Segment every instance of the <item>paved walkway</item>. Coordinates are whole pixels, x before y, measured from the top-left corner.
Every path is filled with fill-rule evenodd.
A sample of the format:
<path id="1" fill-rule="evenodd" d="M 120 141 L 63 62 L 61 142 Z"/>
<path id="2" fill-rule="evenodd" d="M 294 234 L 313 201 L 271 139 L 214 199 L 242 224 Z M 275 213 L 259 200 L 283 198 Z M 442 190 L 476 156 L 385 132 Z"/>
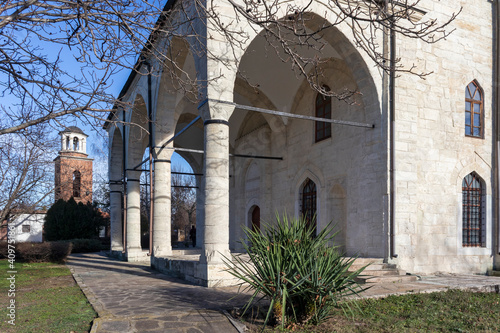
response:
<path id="1" fill-rule="evenodd" d="M 75 279 L 97 312 L 99 317 L 94 322 L 91 332 L 106 333 L 144 332 L 207 333 L 229 333 L 242 331 L 242 325 L 224 314 L 224 310 L 242 306 L 249 295 L 238 294 L 238 287 L 215 288 L 211 289 L 189 284 L 177 279 L 169 277 L 150 269 L 149 262 L 141 263 L 129 263 L 109 258 L 102 254 L 81 254 L 71 255 L 67 264 L 71 270 Z M 392 294 L 441 291 L 449 288 L 479 291 L 499 292 L 500 284 L 500 277 L 464 275 L 427 276 L 416 282 L 376 284 L 371 288 L 363 293 L 363 297 L 382 297 Z"/>

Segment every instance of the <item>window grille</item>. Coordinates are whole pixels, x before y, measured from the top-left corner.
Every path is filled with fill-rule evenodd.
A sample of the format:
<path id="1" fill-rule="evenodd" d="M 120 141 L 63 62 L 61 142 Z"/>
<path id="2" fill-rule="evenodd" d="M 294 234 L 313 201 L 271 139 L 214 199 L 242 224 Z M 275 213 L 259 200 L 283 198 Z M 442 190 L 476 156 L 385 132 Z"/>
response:
<path id="1" fill-rule="evenodd" d="M 462 194 L 463 218 L 462 216 L 463 229 L 462 242 L 464 247 L 485 247 L 485 241 L 484 210 L 484 190 L 482 182 L 478 175 L 472 172 L 463 179 Z"/>
<path id="2" fill-rule="evenodd" d="M 316 235 L 316 220 L 315 222 L 317 205 L 316 203 L 317 201 L 317 196 L 316 187 L 315 183 L 311 180 L 307 179 L 304 184 L 302 191 L 302 208 L 301 212 L 304 219 L 309 226 L 314 225 L 314 231 L 313 235 Z"/>

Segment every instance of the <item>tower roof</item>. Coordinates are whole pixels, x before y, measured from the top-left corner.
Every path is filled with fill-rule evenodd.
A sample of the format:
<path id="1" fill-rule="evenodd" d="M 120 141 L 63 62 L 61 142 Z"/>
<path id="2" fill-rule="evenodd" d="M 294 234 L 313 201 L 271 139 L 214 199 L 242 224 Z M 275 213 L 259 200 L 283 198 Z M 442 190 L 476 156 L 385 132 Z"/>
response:
<path id="1" fill-rule="evenodd" d="M 65 130 L 61 131 L 60 134 L 63 133 L 76 133 L 86 135 L 79 127 L 75 126 L 68 126 L 70 127 L 66 127 Z"/>

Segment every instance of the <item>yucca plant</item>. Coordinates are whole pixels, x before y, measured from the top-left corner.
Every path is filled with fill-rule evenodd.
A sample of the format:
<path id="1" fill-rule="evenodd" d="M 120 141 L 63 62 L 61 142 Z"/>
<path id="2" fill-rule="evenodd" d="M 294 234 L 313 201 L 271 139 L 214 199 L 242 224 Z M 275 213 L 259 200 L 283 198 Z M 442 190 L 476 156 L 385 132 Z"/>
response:
<path id="1" fill-rule="evenodd" d="M 265 319 L 264 327 L 272 317 L 281 328 L 297 324 L 317 324 L 327 319 L 333 307 L 339 305 L 339 299 L 357 293 L 363 289 L 354 280 L 365 267 L 353 272 L 348 271 L 355 259 L 343 257 L 337 246 L 332 246 L 334 234 L 334 224 L 330 223 L 315 237 L 313 223 L 309 224 L 303 219 L 288 218 L 285 214 L 282 218 L 277 214 L 275 226 L 263 223 L 262 231 L 243 228 L 249 242 L 242 242 L 244 247 L 250 258 L 249 262 L 244 255 L 232 255 L 232 259 L 226 258 L 227 271 L 241 280 L 243 285 L 252 290 L 253 294 L 244 308 L 244 312 L 251 306 L 256 298 L 262 296 L 270 300 L 270 306 Z"/>

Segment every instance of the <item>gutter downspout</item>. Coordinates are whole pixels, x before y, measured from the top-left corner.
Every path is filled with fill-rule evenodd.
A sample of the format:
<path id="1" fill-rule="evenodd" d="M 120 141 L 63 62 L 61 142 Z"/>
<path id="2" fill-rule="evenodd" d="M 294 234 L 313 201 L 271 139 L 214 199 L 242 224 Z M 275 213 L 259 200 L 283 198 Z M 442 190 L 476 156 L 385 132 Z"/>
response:
<path id="1" fill-rule="evenodd" d="M 395 73 L 396 51 L 396 43 L 395 32 L 393 27 L 395 19 L 391 18 L 390 29 L 390 66 L 389 89 L 389 103 L 390 137 L 390 147 L 389 152 L 390 166 L 390 201 L 389 205 L 390 215 L 389 228 L 390 235 L 389 254 L 391 259 L 398 256 L 395 252 L 395 177 L 395 101 Z"/>
<path id="2" fill-rule="evenodd" d="M 123 240 L 122 238 L 123 249 L 122 253 L 126 253 L 127 237 L 126 238 L 127 230 L 127 208 L 126 210 L 127 204 L 127 182 L 126 159 L 126 132 L 124 126 L 123 130 L 122 151 L 122 157 L 123 179 Z M 125 110 L 122 111 L 123 117 L 124 122 L 125 120 Z"/>
<path id="3" fill-rule="evenodd" d="M 495 148 L 493 161 L 495 170 L 494 173 L 496 188 L 495 187 L 496 203 L 495 211 L 496 223 L 496 235 L 497 233 L 496 242 L 496 251 L 500 256 L 500 180 L 500 169 L 499 171 L 500 158 L 499 154 L 500 150 L 500 139 L 499 135 L 500 125 L 500 54 L 500 0 L 497 0 L 494 5 L 495 9 L 493 10 L 495 23 L 494 27 L 496 27 L 494 35 L 496 42 L 494 48 L 494 57 L 496 60 L 494 63 L 495 68 L 494 75 L 494 86 L 495 92 L 494 99 L 495 97 L 494 106 L 494 117 L 496 117 L 496 121 L 494 123 L 494 133 L 495 141 L 494 148 Z M 497 262 L 495 266 L 496 270 L 500 267 L 500 263 Z"/>
<path id="4" fill-rule="evenodd" d="M 154 197 L 153 190 L 154 192 L 153 175 L 153 150 L 154 148 L 153 141 L 152 100 L 152 89 L 151 66 L 149 60 L 145 59 L 144 63 L 147 67 L 148 74 L 148 78 L 147 82 L 148 86 L 148 115 L 149 145 L 149 184 L 150 182 L 149 190 L 150 198 L 149 235 L 149 253 L 146 255 L 151 256 L 153 253 L 153 226 L 154 222 L 153 218 L 154 202 Z"/>

